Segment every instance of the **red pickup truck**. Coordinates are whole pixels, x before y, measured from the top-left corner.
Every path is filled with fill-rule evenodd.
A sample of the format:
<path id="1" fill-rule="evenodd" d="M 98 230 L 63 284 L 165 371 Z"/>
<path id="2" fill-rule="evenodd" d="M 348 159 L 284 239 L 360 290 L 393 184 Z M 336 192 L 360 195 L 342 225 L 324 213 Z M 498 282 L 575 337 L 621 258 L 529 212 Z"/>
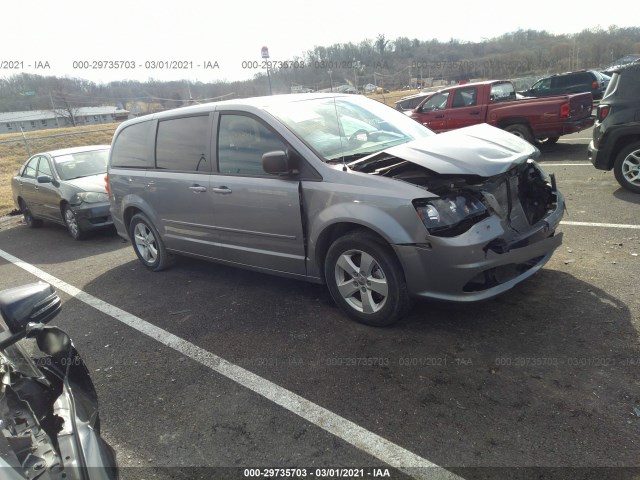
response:
<path id="1" fill-rule="evenodd" d="M 512 82 L 500 80 L 472 83 L 446 88 L 426 97 L 420 105 L 408 113 L 412 118 L 438 133 L 481 123 L 486 123 L 503 129 L 521 137 L 532 143 L 536 141 L 555 143 L 560 136 L 577 132 L 593 126 L 595 118 L 592 114 L 592 97 L 590 93 L 585 93 L 537 98 L 516 98 L 516 93 Z"/>

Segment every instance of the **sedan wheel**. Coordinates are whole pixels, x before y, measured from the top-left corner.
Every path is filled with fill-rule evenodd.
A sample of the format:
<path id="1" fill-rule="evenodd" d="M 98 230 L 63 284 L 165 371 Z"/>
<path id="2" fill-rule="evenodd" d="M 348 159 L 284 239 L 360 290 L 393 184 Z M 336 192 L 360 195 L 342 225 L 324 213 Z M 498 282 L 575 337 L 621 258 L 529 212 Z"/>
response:
<path id="1" fill-rule="evenodd" d="M 130 235 L 134 250 L 140 261 L 149 269 L 155 271 L 159 271 L 169 266 L 173 258 L 170 254 L 167 253 L 161 238 L 155 228 L 145 215 L 141 214 L 136 214 L 132 219 L 130 225 Z"/>
<path id="2" fill-rule="evenodd" d="M 621 151 L 616 160 L 614 166 L 614 172 L 616 179 L 623 188 L 635 193 L 640 193 L 640 142 L 631 145 Z"/>
<path id="3" fill-rule="evenodd" d="M 67 204 L 64 209 L 64 218 L 68 231 L 72 238 L 76 240 L 82 240 L 86 238 L 86 232 L 82 230 L 78 222 L 75 214 Z"/>
<path id="4" fill-rule="evenodd" d="M 394 323 L 409 309 L 410 304 L 402 271 L 393 253 L 375 237 L 365 232 L 356 232 L 336 240 L 329 249 L 325 265 L 325 278 L 330 292 L 335 302 L 352 318 L 359 322 L 373 326 L 385 326 Z"/>
<path id="5" fill-rule="evenodd" d="M 26 204 L 25 200 L 20 199 L 19 204 L 21 212 L 22 210 L 24 220 L 26 225 L 30 228 L 38 228 L 43 225 L 43 221 L 34 217 L 29 209 Z"/>

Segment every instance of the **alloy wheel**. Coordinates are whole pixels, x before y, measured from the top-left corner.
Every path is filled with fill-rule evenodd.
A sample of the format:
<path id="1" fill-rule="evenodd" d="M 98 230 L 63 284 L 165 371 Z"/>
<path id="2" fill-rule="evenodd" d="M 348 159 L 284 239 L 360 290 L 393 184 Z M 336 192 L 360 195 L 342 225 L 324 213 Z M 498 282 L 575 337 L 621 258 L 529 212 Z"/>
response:
<path id="1" fill-rule="evenodd" d="M 136 223 L 134 230 L 134 240 L 136 248 L 143 260 L 149 264 L 154 264 L 158 257 L 158 247 L 156 239 L 151 229 L 143 223 Z"/>
<path id="2" fill-rule="evenodd" d="M 627 182 L 635 185 L 640 186 L 640 150 L 636 150 L 629 153 L 625 158 L 622 163 L 621 172 Z"/>
<path id="3" fill-rule="evenodd" d="M 363 251 L 352 249 L 341 254 L 335 265 L 335 275 L 336 285 L 341 296 L 351 307 L 360 312 L 368 314 L 379 312 L 384 306 L 389 294 L 389 288 L 386 276 L 380 265 L 373 256 Z"/>

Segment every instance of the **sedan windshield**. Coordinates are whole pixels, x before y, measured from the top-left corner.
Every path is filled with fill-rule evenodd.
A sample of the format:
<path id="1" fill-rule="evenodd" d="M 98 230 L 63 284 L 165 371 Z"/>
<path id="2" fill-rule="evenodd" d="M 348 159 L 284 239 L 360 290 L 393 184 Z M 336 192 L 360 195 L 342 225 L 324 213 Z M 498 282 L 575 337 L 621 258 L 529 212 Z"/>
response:
<path id="1" fill-rule="evenodd" d="M 325 161 L 337 161 L 343 159 L 352 159 L 378 152 L 387 148 L 436 134 L 407 116 L 379 102 L 358 96 L 352 97 L 327 97 L 282 104 L 274 104 L 266 109 L 281 121 Z"/>
<path id="2" fill-rule="evenodd" d="M 106 173 L 107 169 L 108 149 L 100 150 L 81 152 L 54 157 L 57 172 L 62 180 L 68 180 Z"/>

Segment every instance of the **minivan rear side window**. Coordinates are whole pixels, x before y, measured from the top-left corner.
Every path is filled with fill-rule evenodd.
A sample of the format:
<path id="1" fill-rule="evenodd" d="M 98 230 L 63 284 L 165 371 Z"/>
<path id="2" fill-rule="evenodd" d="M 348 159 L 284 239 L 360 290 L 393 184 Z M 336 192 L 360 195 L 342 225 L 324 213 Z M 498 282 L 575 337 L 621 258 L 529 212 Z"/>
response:
<path id="1" fill-rule="evenodd" d="M 211 172 L 210 163 L 207 159 L 209 155 L 209 138 L 208 134 L 209 128 L 209 118 L 206 114 L 201 116 L 186 117 L 162 121 L 159 122 L 158 127 L 156 146 L 156 166 L 160 169 L 197 172 Z"/>
<path id="2" fill-rule="evenodd" d="M 145 168 L 153 168 L 153 162 L 148 151 L 149 139 L 152 134 L 152 128 L 155 123 L 151 121 L 146 121 L 128 126 L 119 133 L 112 147 L 111 156 L 111 166 L 116 167 Z"/>

